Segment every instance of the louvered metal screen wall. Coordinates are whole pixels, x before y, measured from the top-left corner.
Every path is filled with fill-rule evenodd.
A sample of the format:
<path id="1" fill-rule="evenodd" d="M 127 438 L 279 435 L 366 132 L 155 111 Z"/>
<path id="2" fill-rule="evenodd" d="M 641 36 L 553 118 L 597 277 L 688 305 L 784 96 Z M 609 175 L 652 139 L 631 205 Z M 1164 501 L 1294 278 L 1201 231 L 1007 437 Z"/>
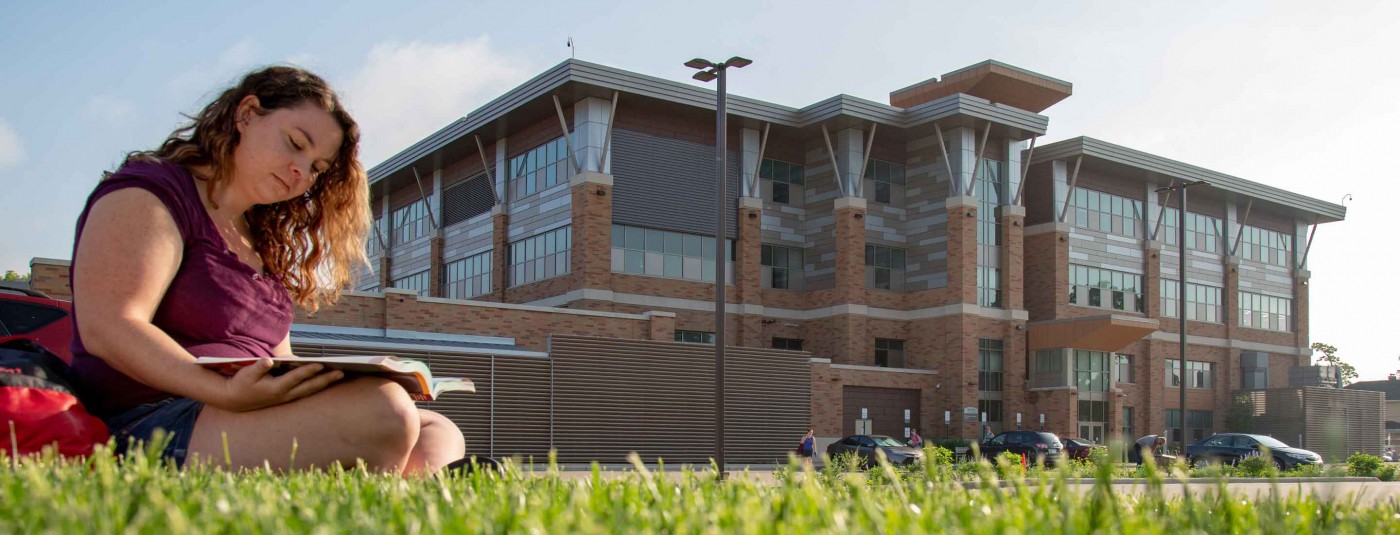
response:
<path id="1" fill-rule="evenodd" d="M 649 463 L 659 457 L 670 463 L 708 463 L 714 452 L 714 348 L 710 345 L 565 336 L 551 337 L 550 353 L 554 361 L 555 402 L 554 426 L 559 458 L 567 462 L 599 461 L 624 462 L 629 451 L 636 451 Z M 810 366 L 807 353 L 734 347 L 726 347 L 726 461 L 730 463 L 765 463 L 783 460 L 810 425 Z"/>
<path id="2" fill-rule="evenodd" d="M 1359 452 L 1378 455 L 1384 440 L 1384 393 L 1317 387 L 1296 387 L 1238 392 L 1246 395 L 1255 410 L 1248 430 L 1222 429 L 1223 433 L 1244 431 L 1270 435 L 1292 446 L 1308 449 L 1321 455 L 1329 462 L 1341 462 L 1352 453 Z"/>
<path id="3" fill-rule="evenodd" d="M 648 463 L 660 458 L 669 463 L 708 463 L 714 452 L 714 349 L 710 345 L 554 335 L 549 358 L 470 356 L 424 351 L 392 351 L 396 356 L 424 360 L 438 376 L 463 376 L 475 381 L 476 394 L 450 393 L 438 401 L 419 405 L 452 418 L 465 434 L 469 454 L 544 460 L 552 443 L 563 463 L 626 463 L 628 452 L 637 451 Z M 810 366 L 808 353 L 750 348 L 726 347 L 726 460 L 730 463 L 765 463 L 782 461 L 810 426 Z M 293 349 L 299 355 L 378 355 L 386 351 L 297 343 Z"/>

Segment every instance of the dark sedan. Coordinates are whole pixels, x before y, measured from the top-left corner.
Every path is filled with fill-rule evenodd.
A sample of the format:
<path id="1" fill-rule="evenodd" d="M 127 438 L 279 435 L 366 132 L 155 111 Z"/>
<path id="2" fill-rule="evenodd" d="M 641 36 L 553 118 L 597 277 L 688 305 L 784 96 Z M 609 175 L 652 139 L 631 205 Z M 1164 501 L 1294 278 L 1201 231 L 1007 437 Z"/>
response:
<path id="1" fill-rule="evenodd" d="M 833 458 L 839 455 L 853 453 L 861 458 L 863 465 L 868 466 L 875 464 L 875 450 L 882 450 L 890 463 L 896 465 L 911 465 L 923 461 L 923 451 L 909 446 L 903 442 L 886 435 L 852 435 L 832 444 L 827 447 L 827 454 Z"/>
<path id="2" fill-rule="evenodd" d="M 1043 459 L 1046 465 L 1053 465 L 1063 460 L 1065 447 L 1055 434 L 1047 432 L 1025 431 L 1007 431 L 998 434 L 980 445 L 980 451 L 983 458 L 992 459 L 1004 452 L 1009 452 L 1026 457 L 1029 461 L 1034 462 L 1038 459 Z"/>
<path id="3" fill-rule="evenodd" d="M 1074 460 L 1089 460 L 1094 449 L 1106 450 L 1105 446 L 1094 443 L 1086 439 L 1070 437 L 1072 438 L 1061 438 L 1065 453 L 1068 458 Z"/>
<path id="4" fill-rule="evenodd" d="M 1321 456 L 1311 451 L 1291 447 L 1276 439 L 1262 435 L 1235 433 L 1223 433 L 1214 435 L 1186 447 L 1186 454 L 1189 465 L 1196 466 L 1211 463 L 1223 463 L 1234 464 L 1248 457 L 1261 454 L 1266 448 L 1275 466 L 1280 470 L 1289 470 L 1301 465 L 1319 465 L 1323 463 Z"/>

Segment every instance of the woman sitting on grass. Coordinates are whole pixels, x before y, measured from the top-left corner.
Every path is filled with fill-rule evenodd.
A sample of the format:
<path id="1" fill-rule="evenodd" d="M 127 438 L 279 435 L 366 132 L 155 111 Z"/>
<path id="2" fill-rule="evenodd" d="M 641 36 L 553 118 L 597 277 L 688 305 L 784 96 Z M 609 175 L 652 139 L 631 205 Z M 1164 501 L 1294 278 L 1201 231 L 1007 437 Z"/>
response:
<path id="1" fill-rule="evenodd" d="M 291 357 L 290 334 L 294 304 L 313 312 L 350 285 L 353 267 L 365 261 L 364 248 L 370 222 L 367 177 L 357 158 L 359 129 L 332 89 L 318 76 L 294 67 L 272 67 L 250 73 L 175 132 L 156 151 L 132 153 L 115 173 L 109 173 L 97 186 L 78 221 L 71 272 L 75 326 L 73 365 L 94 413 L 106 421 L 121 450 L 163 428 L 172 439 L 162 453 L 178 466 L 189 460 L 224 464 L 226 442 L 231 468 L 271 466 L 276 469 L 354 465 L 360 459 L 373 469 L 394 473 L 432 473 L 465 454 L 461 431 L 443 415 L 417 408 L 403 388 L 385 379 L 360 377 L 342 381 L 342 374 L 309 364 L 275 377 L 266 358 L 228 377 L 193 364 L 196 356 L 244 357 Z"/>

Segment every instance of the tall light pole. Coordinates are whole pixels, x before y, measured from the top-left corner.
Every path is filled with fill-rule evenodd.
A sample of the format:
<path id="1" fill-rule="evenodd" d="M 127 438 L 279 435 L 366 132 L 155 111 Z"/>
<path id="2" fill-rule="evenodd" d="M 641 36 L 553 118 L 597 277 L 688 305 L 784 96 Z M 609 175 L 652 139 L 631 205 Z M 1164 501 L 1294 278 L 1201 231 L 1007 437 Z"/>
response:
<path id="1" fill-rule="evenodd" d="M 717 214 L 715 241 L 715 403 L 715 459 L 719 478 L 723 479 L 726 472 L 724 450 L 725 404 L 724 399 L 725 291 L 725 262 L 727 258 L 725 245 L 726 223 L 727 118 L 726 70 L 730 67 L 741 68 L 751 64 L 751 60 L 736 56 L 718 63 L 698 58 L 685 62 L 687 67 L 699 70 L 692 78 L 705 82 L 718 80 L 716 98 L 716 133 Z"/>
<path id="2" fill-rule="evenodd" d="M 1179 189 L 1178 230 L 1179 280 L 1178 289 L 1179 349 L 1178 375 L 1179 379 L 1179 401 L 1180 455 L 1185 455 L 1187 441 L 1186 430 L 1187 411 L 1186 406 L 1187 380 L 1186 376 L 1187 362 L 1187 311 L 1186 233 L 1187 189 L 1196 186 L 1208 185 L 1203 181 L 1195 181 L 1159 188 L 1155 191 L 1159 193 Z"/>

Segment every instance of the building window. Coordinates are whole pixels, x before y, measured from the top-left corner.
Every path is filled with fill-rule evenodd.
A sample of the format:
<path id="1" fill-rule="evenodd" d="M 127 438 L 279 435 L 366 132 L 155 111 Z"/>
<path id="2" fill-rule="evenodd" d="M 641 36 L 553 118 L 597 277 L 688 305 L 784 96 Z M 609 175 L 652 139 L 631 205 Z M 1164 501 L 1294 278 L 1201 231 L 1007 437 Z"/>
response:
<path id="1" fill-rule="evenodd" d="M 1034 355 L 1032 382 L 1032 388 L 1068 387 L 1065 370 L 1065 359 L 1066 351 L 1062 349 L 1038 350 Z"/>
<path id="2" fill-rule="evenodd" d="M 871 158 L 868 163 L 865 172 L 864 180 L 871 183 L 866 185 L 872 193 L 866 197 L 875 202 L 886 204 L 902 204 L 904 194 L 905 174 L 905 166 L 895 163 Z"/>
<path id="3" fill-rule="evenodd" d="M 569 176 L 568 151 L 565 140 L 562 136 L 510 159 L 508 165 L 508 189 L 511 200 L 524 198 L 559 184 L 567 182 Z"/>
<path id="4" fill-rule="evenodd" d="M 803 199 L 804 167 L 798 164 L 765 158 L 760 163 L 759 178 L 768 181 L 767 185 L 771 190 L 771 194 L 768 199 L 776 203 L 802 205 Z"/>
<path id="5" fill-rule="evenodd" d="M 1079 392 L 1107 392 L 1110 385 L 1110 353 L 1097 351 L 1083 350 L 1075 350 L 1075 368 L 1076 382 Z"/>
<path id="6" fill-rule="evenodd" d="M 1130 355 L 1117 354 L 1114 358 L 1117 371 L 1117 382 L 1122 383 L 1131 384 L 1135 383 L 1132 363 L 1134 358 Z"/>
<path id="7" fill-rule="evenodd" d="M 372 227 L 366 243 L 366 256 L 370 257 L 374 257 L 380 254 L 382 250 L 382 239 L 381 230 L 383 221 L 383 217 L 378 217 L 373 220 Z"/>
<path id="8" fill-rule="evenodd" d="M 1072 196 L 1070 207 L 1074 214 L 1073 223 L 1075 227 L 1130 237 L 1140 236 L 1140 225 L 1143 218 L 1143 201 L 1076 187 Z"/>
<path id="9" fill-rule="evenodd" d="M 1122 408 L 1122 435 L 1125 442 L 1133 441 L 1137 438 L 1134 423 L 1134 408 L 1126 406 Z"/>
<path id="10" fill-rule="evenodd" d="M 1107 423 L 1109 419 L 1108 414 L 1108 403 L 1104 401 L 1078 400 L 1078 421 L 1083 422 L 1092 422 Z M 1091 437 L 1081 437 L 1084 438 L 1093 438 Z"/>
<path id="11" fill-rule="evenodd" d="M 1213 418 L 1213 413 L 1208 411 L 1187 410 L 1186 433 L 1188 443 L 1195 442 L 1203 439 L 1211 433 Z M 1179 409 L 1166 409 L 1166 420 L 1171 442 L 1178 443 L 1181 439 L 1181 417 Z"/>
<path id="12" fill-rule="evenodd" d="M 715 334 L 711 332 L 675 330 L 674 335 L 674 340 L 678 342 L 702 344 L 714 345 L 715 341 Z"/>
<path id="13" fill-rule="evenodd" d="M 1187 368 L 1188 388 L 1208 389 L 1212 387 L 1213 381 L 1212 362 L 1187 361 Z M 1166 359 L 1167 386 L 1175 387 L 1180 385 L 1179 368 L 1179 359 Z"/>
<path id="14" fill-rule="evenodd" d="M 1144 312 L 1144 302 L 1141 275 L 1099 268 L 1070 264 L 1069 269 L 1069 303 L 1074 305 L 1127 311 Z"/>
<path id="15" fill-rule="evenodd" d="M 976 195 L 978 199 L 977 264 L 978 304 L 983 307 L 1002 308 L 1002 291 L 1000 285 L 1002 234 L 997 212 L 1002 196 L 1001 161 L 985 160 L 979 168 L 979 174 Z"/>
<path id="16" fill-rule="evenodd" d="M 394 280 L 390 284 L 390 288 L 402 289 L 416 291 L 419 296 L 426 296 L 430 291 L 430 271 L 426 270 Z"/>
<path id="17" fill-rule="evenodd" d="M 1003 405 L 1003 400 L 999 399 L 978 399 L 978 410 L 981 415 L 985 415 L 987 423 L 991 426 L 994 433 L 999 431 L 1000 425 L 1004 420 Z"/>
<path id="18" fill-rule="evenodd" d="M 510 286 L 517 286 L 567 274 L 570 270 L 571 226 L 565 226 L 511 243 L 508 252 Z"/>
<path id="19" fill-rule="evenodd" d="M 804 251 L 800 248 L 761 244 L 761 263 L 763 267 L 762 280 L 763 287 L 767 288 L 800 290 L 802 286 L 804 267 Z"/>
<path id="20" fill-rule="evenodd" d="M 1187 319 L 1193 321 L 1220 323 L 1224 321 L 1222 310 L 1223 288 L 1192 283 L 1187 283 Z M 1179 284 L 1177 280 L 1161 279 L 1160 283 L 1161 301 L 1161 317 L 1178 317 L 1179 299 Z"/>
<path id="21" fill-rule="evenodd" d="M 444 266 L 444 297 L 452 299 L 467 299 L 492 292 L 492 251 L 487 251 L 461 260 L 452 262 Z"/>
<path id="22" fill-rule="evenodd" d="M 1220 219 L 1204 215 L 1188 212 L 1186 216 L 1186 231 L 1187 249 L 1211 253 L 1219 253 L 1222 249 L 1221 243 L 1223 239 L 1222 224 Z M 1162 216 L 1164 242 L 1169 245 L 1176 246 L 1178 239 L 1178 211 L 1173 208 L 1164 208 L 1165 212 Z"/>
<path id="23" fill-rule="evenodd" d="M 985 392 L 999 392 L 1003 390 L 1003 376 L 1004 372 L 1003 361 L 1003 341 L 998 339 L 979 339 L 979 377 L 978 390 Z"/>
<path id="24" fill-rule="evenodd" d="M 405 244 L 428 235 L 430 224 L 427 207 L 431 200 L 431 195 L 426 199 L 421 199 L 413 202 L 392 212 L 391 217 L 392 228 L 390 234 L 390 245 L 395 246 Z"/>
<path id="25" fill-rule="evenodd" d="M 903 290 L 905 277 L 905 250 L 877 245 L 867 244 L 865 248 L 866 282 L 866 288 L 892 290 Z"/>
<path id="26" fill-rule="evenodd" d="M 711 282 L 715 281 L 715 240 L 713 236 L 703 236 L 621 225 L 612 225 L 612 271 L 624 273 Z M 733 263 L 734 241 L 726 239 L 726 267 Z M 725 283 L 732 283 L 732 275 L 727 268 Z"/>
<path id="27" fill-rule="evenodd" d="M 374 284 L 358 290 L 362 292 L 375 293 L 379 293 L 381 289 L 378 284 Z"/>
<path id="28" fill-rule="evenodd" d="M 905 367 L 905 363 L 904 340 L 875 338 L 875 358 L 876 366 L 884 367 L 901 368 Z"/>
<path id="29" fill-rule="evenodd" d="M 1282 332 L 1290 332 L 1291 328 L 1290 320 L 1291 314 L 1291 299 L 1240 291 L 1239 296 L 1239 316 L 1240 326 Z"/>
<path id="30" fill-rule="evenodd" d="M 1241 230 L 1240 256 L 1244 259 L 1284 267 L 1290 267 L 1290 254 L 1293 249 L 1293 240 L 1288 234 L 1246 225 Z"/>
<path id="31" fill-rule="evenodd" d="M 803 341 L 800 339 L 795 339 L 774 337 L 772 340 L 772 348 L 777 349 L 795 351 L 803 351 Z"/>

